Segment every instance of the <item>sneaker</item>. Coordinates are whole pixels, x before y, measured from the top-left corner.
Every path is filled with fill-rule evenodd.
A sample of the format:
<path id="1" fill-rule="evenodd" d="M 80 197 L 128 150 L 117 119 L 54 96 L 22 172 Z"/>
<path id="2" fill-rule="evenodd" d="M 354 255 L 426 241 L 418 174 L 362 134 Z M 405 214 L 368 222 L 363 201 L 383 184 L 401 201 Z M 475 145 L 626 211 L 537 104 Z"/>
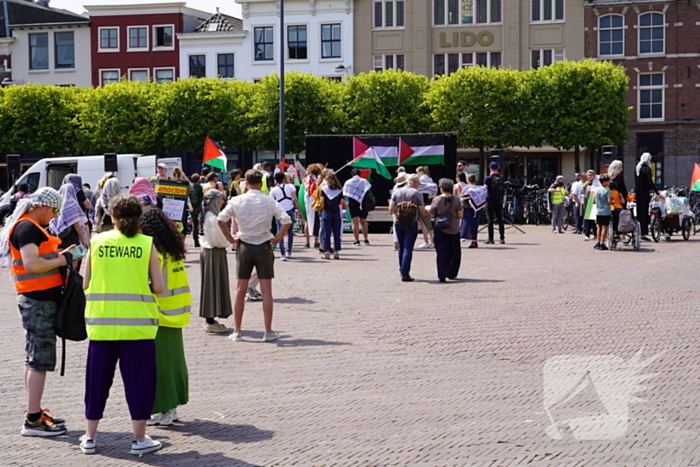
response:
<path id="1" fill-rule="evenodd" d="M 224 333 L 228 331 L 228 328 L 224 325 L 218 322 L 216 322 L 209 324 L 210 323 L 205 323 L 204 330 L 205 332 L 210 333 Z"/>
<path id="2" fill-rule="evenodd" d="M 561 230 L 559 230 L 558 233 L 561 234 L 565 234 L 565 231 Z"/>
<path id="3" fill-rule="evenodd" d="M 484 243 L 487 244 L 493 244 L 495 243 L 493 239 L 489 239 Z"/>
<path id="4" fill-rule="evenodd" d="M 255 302 L 262 301 L 263 299 L 262 294 L 257 291 L 257 290 L 250 288 L 249 288 L 246 294 L 245 299 L 246 301 Z"/>
<path id="5" fill-rule="evenodd" d="M 171 420 L 174 422 L 179 420 L 179 417 L 177 413 L 177 409 L 175 408 L 173 409 L 171 409 L 170 412 Z"/>
<path id="6" fill-rule="evenodd" d="M 140 440 L 133 440 L 130 453 L 134 455 L 139 455 L 154 452 L 160 450 L 162 447 L 162 442 L 153 440 L 147 435 Z"/>
<path id="7" fill-rule="evenodd" d="M 461 238 L 460 241 L 462 242 L 466 242 L 469 241 L 465 238 Z"/>
<path id="8" fill-rule="evenodd" d="M 609 250 L 609 248 L 604 244 L 600 244 L 600 245 L 599 249 L 602 250 Z"/>
<path id="9" fill-rule="evenodd" d="M 500 244 L 503 244 L 501 245 L 505 244 L 505 240 L 503 239 L 501 239 L 500 242 Z"/>
<path id="10" fill-rule="evenodd" d="M 310 244 L 308 243 L 307 242 L 304 246 L 305 249 L 309 249 L 310 248 Z"/>
<path id="11" fill-rule="evenodd" d="M 356 241 L 351 244 L 354 246 L 360 246 L 360 242 L 358 241 Z"/>
<path id="12" fill-rule="evenodd" d="M 281 255 L 280 260 L 283 261 L 287 261 L 287 257 L 285 255 Z"/>
<path id="13" fill-rule="evenodd" d="M 83 454 L 94 454 L 96 451 L 96 443 L 95 438 L 90 438 L 86 435 L 80 436 L 80 443 L 79 447 Z"/>
<path id="14" fill-rule="evenodd" d="M 422 249 L 427 249 L 431 248 L 431 244 L 429 243 L 423 243 L 417 248 Z"/>
<path id="15" fill-rule="evenodd" d="M 264 333 L 263 341 L 265 342 L 269 342 L 278 340 L 280 338 L 280 334 L 277 332 L 273 332 L 271 333 Z"/>
<path id="16" fill-rule="evenodd" d="M 584 237 L 584 241 L 588 241 L 592 238 L 588 235 L 585 235 Z"/>
<path id="17" fill-rule="evenodd" d="M 50 437 L 62 435 L 68 430 L 63 426 L 56 426 L 50 419 L 43 415 L 42 414 L 37 422 L 31 423 L 26 417 L 21 432 L 22 436 L 45 437 Z"/>
<path id="18" fill-rule="evenodd" d="M 290 250 L 288 251 L 287 251 L 286 255 L 287 259 L 291 258 L 292 256 L 292 251 Z"/>
<path id="19" fill-rule="evenodd" d="M 435 247 L 434 243 L 430 243 L 429 246 L 429 248 L 433 248 Z"/>
<path id="20" fill-rule="evenodd" d="M 364 240 L 364 244 L 369 245 L 370 244 L 369 240 Z"/>
<path id="21" fill-rule="evenodd" d="M 598 241 L 594 246 L 593 249 L 598 250 L 599 250 L 601 245 Z"/>
<path id="22" fill-rule="evenodd" d="M 150 416 L 152 417 L 147 421 L 147 426 L 168 426 L 172 425 L 172 420 L 170 412 L 154 414 Z"/>
<path id="23" fill-rule="evenodd" d="M 54 425 L 61 426 L 65 424 L 65 420 L 61 418 L 52 416 L 50 410 L 48 409 L 42 409 L 41 411 L 43 416 L 44 416 L 50 420 Z"/>
<path id="24" fill-rule="evenodd" d="M 236 333 L 234 332 L 229 336 L 229 340 L 233 341 L 234 342 L 239 342 L 243 341 L 242 337 L 240 333 Z"/>

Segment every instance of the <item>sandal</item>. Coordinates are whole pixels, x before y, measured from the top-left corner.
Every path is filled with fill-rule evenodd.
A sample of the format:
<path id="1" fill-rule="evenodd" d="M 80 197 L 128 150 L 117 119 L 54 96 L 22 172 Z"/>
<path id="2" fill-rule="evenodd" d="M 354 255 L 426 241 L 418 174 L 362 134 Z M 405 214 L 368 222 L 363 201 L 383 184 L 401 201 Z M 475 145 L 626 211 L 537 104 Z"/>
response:
<path id="1" fill-rule="evenodd" d="M 328 252 L 326 252 L 324 258 L 328 260 L 330 259 L 330 253 Z"/>
<path id="2" fill-rule="evenodd" d="M 338 260 L 339 259 L 339 255 L 340 254 L 336 253 L 335 252 L 334 259 Z"/>

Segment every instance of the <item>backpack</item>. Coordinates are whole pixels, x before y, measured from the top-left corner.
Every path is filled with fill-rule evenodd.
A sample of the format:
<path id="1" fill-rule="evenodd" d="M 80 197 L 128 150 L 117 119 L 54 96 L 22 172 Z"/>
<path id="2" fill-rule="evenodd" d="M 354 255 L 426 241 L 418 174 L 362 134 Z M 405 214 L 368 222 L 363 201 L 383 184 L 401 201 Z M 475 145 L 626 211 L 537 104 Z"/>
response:
<path id="1" fill-rule="evenodd" d="M 499 174 L 493 174 L 491 181 L 491 185 L 488 191 L 488 200 L 502 200 L 505 192 L 505 186 L 503 181 L 503 177 Z"/>
<path id="2" fill-rule="evenodd" d="M 634 231 L 636 227 L 636 223 L 634 218 L 630 210 L 626 209 L 622 209 L 619 213 L 618 228 L 618 232 L 623 233 L 630 233 Z"/>
<path id="3" fill-rule="evenodd" d="M 64 376 L 65 364 L 65 357 L 66 339 L 74 341 L 82 341 L 87 339 L 87 334 L 85 320 L 85 314 L 86 300 L 83 288 L 83 279 L 79 272 L 70 265 L 68 267 L 69 274 L 64 287 L 62 300 L 57 309 L 54 322 L 54 329 L 57 336 L 62 338 L 62 347 L 61 376 Z"/>
<path id="4" fill-rule="evenodd" d="M 315 190 L 312 195 L 313 199 L 311 206 L 315 211 L 319 212 L 324 210 L 325 203 L 324 199 L 322 195 L 322 190 L 319 185 Z"/>
<path id="5" fill-rule="evenodd" d="M 396 204 L 395 209 L 396 221 L 401 224 L 410 225 L 414 225 L 415 223 L 417 210 L 418 208 L 416 204 L 411 201 L 406 201 L 404 198 L 402 192 L 402 201 Z"/>
<path id="6" fill-rule="evenodd" d="M 365 211 L 370 212 L 370 211 L 374 211 L 376 206 L 376 199 L 371 189 L 371 187 L 365 194 L 362 203 L 362 205 Z"/>

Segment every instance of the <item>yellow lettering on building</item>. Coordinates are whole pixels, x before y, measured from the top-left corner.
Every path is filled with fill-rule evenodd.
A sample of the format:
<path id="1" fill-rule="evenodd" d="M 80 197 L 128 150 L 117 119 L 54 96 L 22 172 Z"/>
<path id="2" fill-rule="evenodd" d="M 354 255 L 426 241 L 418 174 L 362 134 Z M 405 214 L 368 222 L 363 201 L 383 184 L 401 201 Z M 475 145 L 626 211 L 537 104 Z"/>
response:
<path id="1" fill-rule="evenodd" d="M 453 32 L 452 38 L 452 42 L 447 42 L 447 36 L 445 32 L 441 32 L 439 38 L 441 48 L 464 47 L 471 47 L 477 44 L 481 46 L 490 46 L 494 41 L 494 36 L 492 32 L 488 31 L 482 31 L 477 34 L 467 31 L 461 32 Z"/>
<path id="2" fill-rule="evenodd" d="M 443 32 L 441 32 L 440 35 L 440 47 L 450 47 L 453 45 L 447 42 L 446 41 L 446 34 Z"/>
<path id="3" fill-rule="evenodd" d="M 489 31 L 483 31 L 477 36 L 477 40 L 480 45 L 484 46 L 488 46 L 492 44 L 494 40 L 494 38 L 493 34 Z"/>
<path id="4" fill-rule="evenodd" d="M 464 47 L 470 47 L 474 45 L 476 41 L 476 37 L 473 33 L 469 32 L 462 32 L 461 35 L 461 46 Z"/>

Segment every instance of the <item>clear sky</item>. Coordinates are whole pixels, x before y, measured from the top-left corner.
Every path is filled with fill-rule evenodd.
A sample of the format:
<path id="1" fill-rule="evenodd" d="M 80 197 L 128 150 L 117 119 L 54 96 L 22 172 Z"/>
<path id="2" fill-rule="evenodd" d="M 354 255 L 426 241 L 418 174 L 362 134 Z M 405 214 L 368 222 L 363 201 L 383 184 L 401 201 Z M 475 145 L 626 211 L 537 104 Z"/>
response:
<path id="1" fill-rule="evenodd" d="M 82 5 L 106 5 L 129 4 L 156 3 L 166 3 L 166 1 L 160 0 L 86 0 L 51 0 L 49 5 L 52 7 L 65 9 L 81 15 L 85 10 Z M 211 13 L 216 13 L 216 7 L 221 8 L 219 12 L 241 18 L 241 6 L 232 0 L 197 0 L 195 1 L 187 1 L 187 6 L 199 10 Z M 172 1 L 184 1 L 182 0 L 169 0 Z"/>

